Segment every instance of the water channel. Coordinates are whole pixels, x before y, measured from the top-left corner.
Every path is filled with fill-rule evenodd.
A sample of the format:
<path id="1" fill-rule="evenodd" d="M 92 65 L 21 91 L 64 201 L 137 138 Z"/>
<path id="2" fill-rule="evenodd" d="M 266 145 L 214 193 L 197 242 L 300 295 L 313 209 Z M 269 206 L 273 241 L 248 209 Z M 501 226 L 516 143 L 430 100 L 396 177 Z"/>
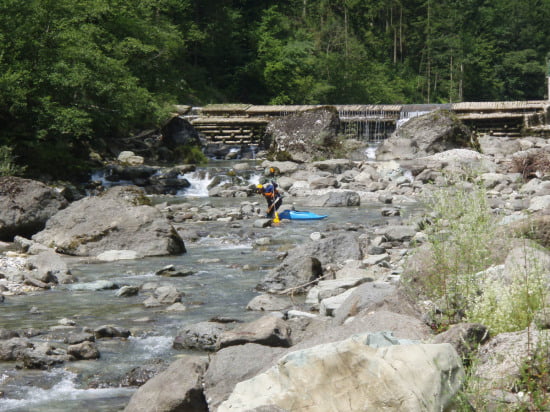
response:
<path id="1" fill-rule="evenodd" d="M 171 347 L 179 330 L 186 325 L 219 317 L 228 317 L 243 321 L 253 320 L 261 314 L 246 310 L 246 304 L 259 293 L 254 288 L 268 270 L 281 262 L 277 258 L 280 253 L 307 240 L 311 233 L 346 224 L 372 226 L 383 222 L 379 206 L 363 205 L 356 208 L 308 208 L 316 213 L 330 215 L 326 220 L 304 222 L 284 221 L 275 228 L 253 229 L 253 219 L 238 221 L 229 229 L 223 230 L 229 223 L 215 222 L 192 223 L 199 229 L 213 234 L 191 243 L 186 243 L 187 253 L 182 255 L 103 263 L 92 263 L 81 258 L 69 258 L 68 263 L 78 282 L 31 294 L 7 297 L 1 307 L 0 328 L 15 330 L 58 330 L 61 337 L 70 326 L 63 325 L 61 319 L 70 319 L 76 322 L 76 328 L 95 328 L 108 323 L 129 329 L 133 335 L 127 339 L 100 339 L 96 341 L 101 355 L 99 360 L 70 362 L 47 371 L 17 369 L 15 363 L 0 363 L 0 411 L 24 412 L 95 411 L 117 411 L 123 409 L 136 388 L 119 386 L 120 378 L 133 368 L 160 360 L 170 362 L 183 353 Z M 170 312 L 164 308 L 146 308 L 143 304 L 145 297 L 141 294 L 131 297 L 117 297 L 114 289 L 98 290 L 97 285 L 103 281 L 108 281 L 118 285 L 171 284 L 184 294 L 183 300 L 186 310 Z M 198 205 L 209 201 L 214 206 L 237 206 L 244 200 L 256 200 L 263 203 L 262 199 L 208 198 L 202 188 L 209 177 L 194 180 L 188 175 L 193 184 L 188 192 L 170 198 L 170 202 L 187 202 Z M 156 271 L 170 264 L 191 269 L 196 273 L 188 277 L 162 278 L 155 275 Z M 254 241 L 259 237 L 270 237 L 268 245 L 257 246 Z M 298 209 L 302 199 L 291 197 Z M 160 202 L 166 199 L 153 199 Z"/>

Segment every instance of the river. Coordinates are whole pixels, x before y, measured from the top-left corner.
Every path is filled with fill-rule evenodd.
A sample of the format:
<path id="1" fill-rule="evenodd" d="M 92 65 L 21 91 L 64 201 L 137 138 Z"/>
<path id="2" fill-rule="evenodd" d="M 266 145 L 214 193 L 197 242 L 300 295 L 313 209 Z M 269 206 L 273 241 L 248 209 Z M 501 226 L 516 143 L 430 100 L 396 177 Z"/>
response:
<path id="1" fill-rule="evenodd" d="M 202 238 L 198 242 L 186 243 L 187 253 L 179 256 L 160 257 L 104 263 L 91 263 L 79 258 L 68 258 L 68 264 L 79 282 L 69 285 L 61 285 L 50 290 L 19 296 L 9 296 L 1 306 L 0 328 L 15 330 L 60 330 L 60 337 L 69 327 L 61 320 L 70 319 L 79 327 L 95 328 L 102 325 L 111 324 L 129 329 L 133 335 L 127 339 L 100 339 L 96 342 L 101 355 L 99 360 L 71 362 L 47 371 L 17 369 L 15 363 L 0 363 L 0 411 L 24 412 L 95 411 L 117 411 L 123 409 L 136 388 L 119 387 L 120 378 L 135 367 L 160 361 L 169 362 L 184 352 L 173 349 L 172 344 L 179 330 L 187 325 L 217 317 L 225 317 L 246 321 L 256 319 L 260 314 L 246 310 L 246 305 L 257 293 L 255 286 L 268 270 L 279 263 L 277 256 L 294 245 L 306 241 L 311 233 L 347 223 L 369 226 L 384 222 L 378 206 L 363 205 L 357 208 L 308 209 L 317 213 L 330 215 L 326 220 L 305 222 L 283 221 L 278 226 L 265 229 L 252 229 L 254 219 L 239 221 L 230 230 L 214 232 L 225 234 Z M 117 286 L 131 285 L 141 286 L 149 282 L 171 284 L 184 294 L 183 300 L 186 310 L 170 312 L 164 308 L 146 308 L 143 304 L 144 296 L 117 297 L 113 289 L 97 290 L 100 281 L 114 282 Z M 175 197 L 170 197 L 171 202 L 189 202 L 195 205 L 210 201 L 213 205 L 236 206 L 248 199 L 204 197 L 205 178 L 192 180 L 191 188 Z M 189 268 L 196 273 L 188 277 L 160 278 L 154 272 L 167 265 Z M 271 240 L 266 245 L 258 246 L 245 234 L 260 231 Z M 217 225 L 219 230 L 220 222 L 194 223 L 206 231 Z M 291 199 L 300 209 L 300 198 Z M 251 182 L 257 178 L 252 174 Z"/>

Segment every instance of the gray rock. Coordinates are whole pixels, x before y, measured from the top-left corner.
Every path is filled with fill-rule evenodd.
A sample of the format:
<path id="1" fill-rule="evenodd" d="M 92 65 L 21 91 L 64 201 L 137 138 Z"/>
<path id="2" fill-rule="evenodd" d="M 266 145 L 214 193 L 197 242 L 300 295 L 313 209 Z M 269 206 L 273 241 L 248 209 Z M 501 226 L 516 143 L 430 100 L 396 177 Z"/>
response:
<path id="1" fill-rule="evenodd" d="M 276 405 L 284 409 L 301 410 L 358 412 L 368 410 L 441 411 L 448 407 L 462 385 L 464 374 L 460 359 L 450 344 L 432 345 L 411 344 L 405 345 L 392 345 L 377 349 L 368 345 L 368 335 L 362 334 L 340 342 L 317 346 L 310 349 L 291 352 L 282 358 L 271 368 L 255 377 L 237 384 L 228 399 L 219 406 L 217 412 L 227 412 L 237 410 L 248 410 L 265 405 Z M 385 382 L 379 386 L 372 382 Z"/>
<path id="2" fill-rule="evenodd" d="M 59 278 L 65 283 L 71 283 L 67 278 L 72 278 L 72 275 L 65 261 L 57 254 L 53 250 L 49 249 L 41 252 L 39 254 L 30 256 L 27 260 L 27 265 L 36 272 L 36 278 L 44 282 L 60 283 Z"/>
<path id="3" fill-rule="evenodd" d="M 129 330 L 119 327 L 111 325 L 106 325 L 98 327 L 94 330 L 94 334 L 97 339 L 106 338 L 127 338 L 132 334 Z"/>
<path id="4" fill-rule="evenodd" d="M 336 108 L 329 106 L 325 106 L 314 109 L 279 118 L 269 123 L 266 129 L 266 136 L 271 142 L 271 150 L 276 154 L 281 153 L 287 156 L 293 161 L 301 163 L 311 161 L 317 158 L 331 158 L 334 152 L 333 148 L 337 143 L 337 136 L 339 125 L 339 117 Z"/>
<path id="5" fill-rule="evenodd" d="M 116 292 L 116 296 L 119 297 L 129 297 L 137 295 L 139 292 L 139 287 L 135 286 L 123 286 Z"/>
<path id="6" fill-rule="evenodd" d="M 535 196 L 531 198 L 528 208 L 529 211 L 534 212 L 546 212 L 550 211 L 550 195 L 544 195 L 542 196 Z"/>
<path id="7" fill-rule="evenodd" d="M 291 343 L 290 334 L 290 329 L 284 320 L 272 315 L 266 315 L 254 321 L 240 325 L 231 330 L 223 332 L 219 337 L 216 345 L 217 349 L 222 349 L 229 346 L 242 345 L 248 343 L 255 343 L 270 346 L 290 347 Z"/>
<path id="8" fill-rule="evenodd" d="M 309 182 L 310 189 L 315 190 L 323 189 L 328 188 L 334 188 L 338 187 L 339 184 L 335 177 L 328 176 L 326 177 L 317 177 L 313 179 Z"/>
<path id="9" fill-rule="evenodd" d="M 33 236 L 33 240 L 56 248 L 63 253 L 82 256 L 95 256 L 107 250 L 134 250 L 142 256 L 153 256 L 185 253 L 185 247 L 182 240 L 175 230 L 157 208 L 146 205 L 149 201 L 142 190 L 134 186 L 122 186 L 111 188 L 99 196 L 85 198 L 75 202 L 48 220 L 45 229 Z"/>
<path id="10" fill-rule="evenodd" d="M 359 194 L 353 191 L 332 191 L 323 195 L 317 196 L 308 196 L 308 198 L 304 200 L 304 205 L 312 207 L 348 207 L 359 206 L 361 202 Z"/>
<path id="11" fill-rule="evenodd" d="M 320 301 L 319 310 L 319 314 L 322 316 L 333 316 L 335 311 L 339 308 L 348 297 L 353 293 L 356 288 L 352 288 L 347 290 L 337 295 L 328 297 Z"/>
<path id="12" fill-rule="evenodd" d="M 30 273 L 25 276 L 24 280 L 24 284 L 27 285 L 43 289 L 50 289 L 51 285 L 47 283 L 41 281 L 37 279 L 32 276 L 34 274 Z"/>
<path id="13" fill-rule="evenodd" d="M 317 169 L 321 171 L 325 171 L 336 174 L 341 174 L 345 172 L 354 168 L 355 166 L 354 162 L 347 159 L 327 159 L 329 160 L 318 161 L 310 163 L 310 166 Z"/>
<path id="14" fill-rule="evenodd" d="M 95 340 L 95 335 L 91 333 L 87 332 L 80 332 L 78 333 L 72 333 L 65 337 L 64 342 L 70 345 L 74 345 L 88 341 L 90 342 L 94 342 Z"/>
<path id="15" fill-rule="evenodd" d="M 196 273 L 197 272 L 189 268 L 177 268 L 173 265 L 169 265 L 155 272 L 155 275 L 169 277 L 183 277 L 192 275 Z"/>
<path id="16" fill-rule="evenodd" d="M 253 226 L 256 228 L 263 228 L 270 227 L 272 224 L 272 220 L 270 219 L 256 219 L 254 222 Z"/>
<path id="17" fill-rule="evenodd" d="M 146 308 L 154 308 L 164 306 L 153 296 L 148 297 L 143 303 Z"/>
<path id="18" fill-rule="evenodd" d="M 294 173 L 302 167 L 300 163 L 289 161 L 267 161 L 267 160 L 261 163 L 262 168 L 266 168 L 273 167 L 278 169 L 282 175 Z"/>
<path id="19" fill-rule="evenodd" d="M 256 311 L 283 311 L 292 307 L 293 305 L 292 301 L 286 296 L 282 296 L 269 294 L 261 294 L 252 299 L 247 305 L 246 309 Z"/>
<path id="20" fill-rule="evenodd" d="M 154 296 L 158 301 L 160 303 L 165 305 L 168 304 L 172 304 L 178 302 L 180 302 L 182 298 L 182 294 L 173 286 L 169 285 L 164 285 L 166 286 L 161 286 L 154 290 Z"/>
<path id="21" fill-rule="evenodd" d="M 124 375 L 121 381 L 121 385 L 124 387 L 130 386 L 135 387 L 141 386 L 154 377 L 162 372 L 168 368 L 164 361 L 158 359 L 154 359 L 146 364 L 137 366 Z"/>
<path id="22" fill-rule="evenodd" d="M 25 351 L 22 356 L 21 359 L 25 368 L 30 369 L 36 369 L 45 370 L 71 360 L 71 358 L 65 350 L 59 349 L 49 342 L 44 342 L 36 345 L 32 348 Z"/>
<path id="23" fill-rule="evenodd" d="M 363 283 L 372 281 L 372 279 L 368 277 L 346 277 L 342 278 L 323 280 L 319 281 L 316 286 L 309 290 L 306 300 L 309 303 L 319 303 L 321 300 L 335 296 L 340 294 L 351 288 L 357 287 Z"/>
<path id="24" fill-rule="evenodd" d="M 361 285 L 354 290 L 342 303 L 334 312 L 335 321 L 338 323 L 343 323 L 348 317 L 357 315 L 360 312 L 366 310 L 372 310 L 383 303 L 384 299 L 396 291 L 396 287 L 386 282 L 369 282 Z"/>
<path id="25" fill-rule="evenodd" d="M 174 116 L 163 126 L 161 130 L 163 138 L 163 142 L 169 149 L 173 150 L 185 145 L 190 145 L 201 146 L 199 135 L 196 129 L 190 124 L 188 120 L 178 116 Z"/>
<path id="26" fill-rule="evenodd" d="M 173 344 L 173 348 L 178 350 L 189 349 L 194 349 L 208 351 L 214 351 L 216 348 L 216 343 L 220 335 L 227 329 L 227 325 L 215 322 L 201 322 L 187 326 L 180 331 L 174 340 Z"/>
<path id="27" fill-rule="evenodd" d="M 384 236 L 389 242 L 393 241 L 402 242 L 410 240 L 414 237 L 417 232 L 414 226 L 394 225 L 389 225 L 376 230 L 376 234 Z"/>
<path id="28" fill-rule="evenodd" d="M 0 361 L 11 361 L 20 360 L 25 352 L 30 348 L 33 348 L 34 345 L 29 340 L 25 338 L 14 337 L 6 340 L 0 340 Z"/>
<path id="29" fill-rule="evenodd" d="M 211 412 L 216 410 L 220 403 L 228 397 L 237 383 L 250 378 L 270 366 L 277 359 L 285 353 L 285 349 L 249 343 L 249 344 L 228 347 L 220 350 L 212 356 L 208 369 L 204 377 L 204 382 L 205 392 Z"/>
<path id="30" fill-rule="evenodd" d="M 382 142 L 378 147 L 376 151 L 376 159 L 381 160 L 404 159 L 411 159 L 457 148 L 475 147 L 478 143 L 474 134 L 455 117 L 450 112 L 443 110 L 439 110 L 411 119 L 399 128 L 387 139 Z"/>
<path id="31" fill-rule="evenodd" d="M 201 412 L 208 412 L 208 406 L 202 388 L 202 378 L 208 366 L 208 360 L 204 358 L 195 356 L 187 356 L 173 362 L 166 370 L 148 381 L 134 393 L 124 411 L 129 412 L 147 412 L 151 411 L 162 412 L 192 411 Z"/>
<path id="32" fill-rule="evenodd" d="M 70 345 L 67 349 L 67 353 L 72 356 L 78 360 L 84 360 L 97 359 L 100 357 L 100 353 L 96 345 L 92 342 L 88 341 L 84 341 L 84 342 L 76 344 Z"/>
<path id="33" fill-rule="evenodd" d="M 320 261 L 314 257 L 302 256 L 298 254 L 293 254 L 286 257 L 282 263 L 276 268 L 272 269 L 256 287 L 259 290 L 271 293 L 276 293 L 286 291 L 286 293 L 304 293 L 308 288 L 307 284 L 309 284 L 317 278 L 322 275 L 322 269 Z"/>
<path id="34" fill-rule="evenodd" d="M 385 262 L 389 262 L 390 260 L 390 256 L 386 253 L 381 253 L 383 254 L 378 254 L 366 256 L 362 261 L 363 265 L 368 266 L 366 267 L 371 266 L 380 265 Z"/>
<path id="35" fill-rule="evenodd" d="M 439 334 L 433 338 L 433 343 L 448 343 L 452 344 L 465 363 L 469 363 L 469 362 L 475 354 L 480 346 L 488 341 L 490 337 L 488 329 L 483 324 L 461 323 L 459 324 L 453 325 L 446 331 Z"/>
<path id="36" fill-rule="evenodd" d="M 67 200 L 55 190 L 37 181 L 11 176 L 0 176 L 0 203 L 2 206 L 0 209 L 0 240 L 11 241 L 18 235 L 28 238 L 43 229 L 48 219 L 68 205 Z"/>
<path id="37" fill-rule="evenodd" d="M 292 293 L 305 293 L 312 285 L 312 281 L 322 275 L 322 266 L 331 263 L 337 263 L 349 260 L 362 260 L 362 250 L 359 236 L 352 232 L 338 232 L 320 240 L 307 243 L 292 249 L 287 256 L 279 266 L 271 270 L 257 286 L 257 289 L 274 293 L 293 288 Z"/>

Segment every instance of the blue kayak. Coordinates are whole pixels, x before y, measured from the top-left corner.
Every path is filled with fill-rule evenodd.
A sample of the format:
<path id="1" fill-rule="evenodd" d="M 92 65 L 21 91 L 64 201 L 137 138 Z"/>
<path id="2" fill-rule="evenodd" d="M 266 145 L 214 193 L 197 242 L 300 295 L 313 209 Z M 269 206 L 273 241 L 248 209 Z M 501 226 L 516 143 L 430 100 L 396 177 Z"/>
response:
<path id="1" fill-rule="evenodd" d="M 280 219 L 299 220 L 318 220 L 323 219 L 327 217 L 327 215 L 320 215 L 310 212 L 306 211 L 288 210 L 284 210 L 278 214 Z"/>

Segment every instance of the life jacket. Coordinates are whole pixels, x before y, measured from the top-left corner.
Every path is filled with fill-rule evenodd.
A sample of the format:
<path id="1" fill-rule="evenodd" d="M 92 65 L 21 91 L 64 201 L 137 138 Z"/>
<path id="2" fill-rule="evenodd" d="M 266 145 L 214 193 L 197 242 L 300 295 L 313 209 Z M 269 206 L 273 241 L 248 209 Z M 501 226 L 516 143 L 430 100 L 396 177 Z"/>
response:
<path id="1" fill-rule="evenodd" d="M 263 186 L 264 193 L 263 191 L 264 196 L 269 197 L 273 199 L 279 195 L 279 193 L 277 189 L 278 185 L 273 181 L 270 182 L 272 183 L 269 183 Z"/>

